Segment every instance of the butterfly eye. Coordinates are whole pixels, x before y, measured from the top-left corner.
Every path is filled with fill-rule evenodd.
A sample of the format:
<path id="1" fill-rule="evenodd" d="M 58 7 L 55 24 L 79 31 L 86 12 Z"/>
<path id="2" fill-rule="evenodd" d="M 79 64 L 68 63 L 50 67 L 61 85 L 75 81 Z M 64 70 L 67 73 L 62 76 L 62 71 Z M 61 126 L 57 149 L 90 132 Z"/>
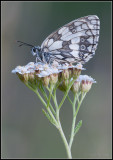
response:
<path id="1" fill-rule="evenodd" d="M 36 52 L 40 52 L 41 51 L 41 47 L 37 46 L 39 47 L 35 47 L 31 50 L 36 53 Z"/>
<path id="2" fill-rule="evenodd" d="M 32 55 L 35 56 L 38 52 L 37 53 L 37 48 L 35 47 L 33 47 L 31 53 L 32 51 Z"/>
<path id="3" fill-rule="evenodd" d="M 33 48 L 33 52 L 36 52 L 36 48 Z"/>

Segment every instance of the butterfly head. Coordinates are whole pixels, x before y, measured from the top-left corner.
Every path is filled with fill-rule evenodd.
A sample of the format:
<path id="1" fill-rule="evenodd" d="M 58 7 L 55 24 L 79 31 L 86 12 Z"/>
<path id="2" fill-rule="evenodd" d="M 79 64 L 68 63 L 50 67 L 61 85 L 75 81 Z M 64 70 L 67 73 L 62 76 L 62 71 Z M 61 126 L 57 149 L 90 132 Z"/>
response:
<path id="1" fill-rule="evenodd" d="M 35 56 L 35 55 L 39 56 L 40 55 L 41 47 L 39 46 L 34 46 L 31 50 L 32 55 Z"/>

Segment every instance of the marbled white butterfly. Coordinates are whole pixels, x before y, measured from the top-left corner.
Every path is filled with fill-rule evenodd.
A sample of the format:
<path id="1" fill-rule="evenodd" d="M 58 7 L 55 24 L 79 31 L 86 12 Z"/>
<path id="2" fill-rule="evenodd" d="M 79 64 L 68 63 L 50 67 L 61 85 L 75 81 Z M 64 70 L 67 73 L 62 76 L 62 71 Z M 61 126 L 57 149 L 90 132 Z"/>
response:
<path id="1" fill-rule="evenodd" d="M 82 63 L 82 64 L 88 61 L 95 53 L 96 48 L 97 48 L 99 37 L 100 22 L 99 18 L 95 15 L 89 15 L 70 22 L 49 35 L 43 42 L 41 46 L 41 47 L 32 45 L 19 41 L 17 41 L 21 43 L 20 46 L 25 45 L 32 47 L 32 49 L 31 51 L 33 55 L 36 55 L 39 60 L 46 63 L 50 63 L 54 61 L 56 61 L 59 63 L 73 63 L 77 62 L 78 63 Z"/>

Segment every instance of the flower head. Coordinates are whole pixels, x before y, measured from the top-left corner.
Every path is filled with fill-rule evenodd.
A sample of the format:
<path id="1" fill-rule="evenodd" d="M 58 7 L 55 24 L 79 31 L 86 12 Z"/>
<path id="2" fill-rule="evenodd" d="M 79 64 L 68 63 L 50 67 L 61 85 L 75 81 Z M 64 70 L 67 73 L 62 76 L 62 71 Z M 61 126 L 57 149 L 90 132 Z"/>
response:
<path id="1" fill-rule="evenodd" d="M 72 77 L 75 78 L 76 78 L 80 75 L 81 71 L 82 69 L 83 71 L 82 65 L 79 65 L 81 64 L 74 66 L 76 65 L 71 65 L 66 63 L 64 64 L 57 64 L 53 65 L 47 64 L 40 62 L 37 63 L 31 62 L 24 66 L 17 66 L 13 71 L 12 69 L 12 73 L 16 73 L 23 82 L 34 83 L 35 81 L 36 85 L 39 81 L 43 83 L 43 85 L 47 87 L 50 84 L 56 84 L 58 80 L 62 82 L 63 88 L 67 87 L 69 82 Z"/>
<path id="2" fill-rule="evenodd" d="M 71 90 L 73 93 L 77 93 L 79 90 L 80 86 L 80 82 L 79 81 L 75 81 L 71 88 Z"/>
<path id="3" fill-rule="evenodd" d="M 80 83 L 80 90 L 83 92 L 88 92 L 90 90 L 93 83 L 97 83 L 96 82 L 91 76 L 85 75 L 80 75 L 76 81 L 79 81 Z"/>

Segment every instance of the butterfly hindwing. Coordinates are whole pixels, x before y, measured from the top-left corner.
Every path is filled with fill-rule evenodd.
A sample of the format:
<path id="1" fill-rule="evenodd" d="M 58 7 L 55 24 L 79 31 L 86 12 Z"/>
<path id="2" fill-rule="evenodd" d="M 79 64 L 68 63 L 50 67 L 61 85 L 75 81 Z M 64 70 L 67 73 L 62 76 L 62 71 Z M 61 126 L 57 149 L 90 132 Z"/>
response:
<path id="1" fill-rule="evenodd" d="M 50 56 L 54 58 L 56 61 L 61 62 L 66 62 L 70 63 L 79 62 L 84 63 L 88 61 L 95 53 L 96 48 L 97 48 L 99 37 L 100 22 L 98 17 L 95 15 L 90 15 L 92 16 L 88 16 L 80 18 L 69 23 L 60 28 L 48 36 L 44 41 L 41 46 L 42 51 L 50 53 Z"/>

